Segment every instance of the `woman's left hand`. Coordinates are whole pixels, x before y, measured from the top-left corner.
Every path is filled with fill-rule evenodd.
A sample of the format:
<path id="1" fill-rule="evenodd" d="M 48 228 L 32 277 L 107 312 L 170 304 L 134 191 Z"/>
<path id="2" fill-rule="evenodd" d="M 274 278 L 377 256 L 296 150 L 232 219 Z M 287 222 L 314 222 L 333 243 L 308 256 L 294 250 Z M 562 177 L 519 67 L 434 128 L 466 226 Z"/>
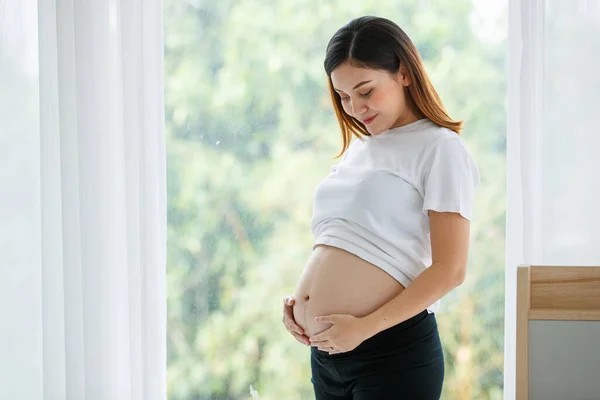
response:
<path id="1" fill-rule="evenodd" d="M 316 317 L 314 322 L 323 323 L 329 323 L 333 325 L 326 330 L 310 338 L 311 346 L 316 347 L 320 350 L 329 352 L 329 354 L 334 354 L 346 352 L 354 349 L 369 337 L 366 327 L 364 319 L 355 317 L 349 314 L 333 314 L 331 315 Z"/>

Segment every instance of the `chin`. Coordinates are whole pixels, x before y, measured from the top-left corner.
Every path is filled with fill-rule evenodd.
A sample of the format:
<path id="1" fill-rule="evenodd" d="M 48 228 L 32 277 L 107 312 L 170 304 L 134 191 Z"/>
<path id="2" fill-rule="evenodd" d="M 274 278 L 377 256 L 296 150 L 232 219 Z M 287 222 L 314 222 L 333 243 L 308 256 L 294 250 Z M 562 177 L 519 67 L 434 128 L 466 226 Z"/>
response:
<path id="1" fill-rule="evenodd" d="M 371 134 L 369 135 L 375 136 L 383 132 L 383 130 L 378 128 L 368 126 L 367 128 L 366 126 L 367 131 Z"/>

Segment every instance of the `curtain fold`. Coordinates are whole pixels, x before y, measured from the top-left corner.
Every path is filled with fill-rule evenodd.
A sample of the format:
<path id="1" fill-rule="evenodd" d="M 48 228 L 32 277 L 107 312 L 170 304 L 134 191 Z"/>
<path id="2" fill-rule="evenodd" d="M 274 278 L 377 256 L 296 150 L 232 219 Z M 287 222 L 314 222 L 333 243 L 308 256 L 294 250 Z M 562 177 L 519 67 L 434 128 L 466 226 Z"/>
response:
<path id="1" fill-rule="evenodd" d="M 11 173 L 2 175 L 3 218 L 12 213 L 21 216 L 2 228 L 23 234 L 2 237 L 2 272 L 8 279 L 0 285 L 0 301 L 8 323 L 0 334 L 0 348 L 4 366 L 0 368 L 0 398 L 39 399 L 166 399 L 166 170 L 164 127 L 162 2 L 137 0 L 79 1 L 0 1 L 0 22 L 2 37 L 1 79 L 2 143 L 7 145 L 3 152 L 12 156 L 0 162 Z M 9 83 L 6 72 L 15 75 Z M 19 290 L 11 289 L 19 281 Z M 11 108 L 22 97 L 18 107 Z"/>
<path id="2" fill-rule="evenodd" d="M 600 161 L 597 150 L 600 146 L 600 136 L 597 125 L 597 114 L 600 101 L 600 56 L 600 0 L 509 0 L 508 93 L 506 239 L 505 373 L 504 378 L 505 399 L 515 399 L 515 386 L 516 286 L 516 269 L 519 264 L 565 265 L 575 266 L 600 265 L 600 242 L 597 233 L 600 222 Z"/>

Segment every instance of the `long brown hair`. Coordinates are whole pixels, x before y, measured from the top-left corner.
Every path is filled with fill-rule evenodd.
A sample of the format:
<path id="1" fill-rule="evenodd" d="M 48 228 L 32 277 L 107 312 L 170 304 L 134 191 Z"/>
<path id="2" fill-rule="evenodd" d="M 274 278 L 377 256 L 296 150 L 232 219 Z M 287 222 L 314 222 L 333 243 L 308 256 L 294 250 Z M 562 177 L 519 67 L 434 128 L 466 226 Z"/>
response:
<path id="1" fill-rule="evenodd" d="M 340 96 L 334 89 L 331 79 L 331 74 L 334 69 L 344 62 L 349 62 L 353 66 L 387 71 L 392 74 L 396 74 L 402 66 L 410 79 L 410 83 L 406 89 L 408 103 L 417 114 L 421 114 L 439 126 L 445 127 L 459 134 L 464 122 L 451 119 L 427 74 L 417 49 L 411 40 L 397 24 L 385 18 L 369 16 L 364 16 L 352 20 L 337 31 L 328 43 L 324 64 L 325 70 L 328 76 L 330 94 L 341 130 L 343 142 L 343 147 L 338 157 L 344 153 L 350 144 L 353 135 L 358 137 L 370 135 L 363 123 L 347 114 L 343 109 Z"/>

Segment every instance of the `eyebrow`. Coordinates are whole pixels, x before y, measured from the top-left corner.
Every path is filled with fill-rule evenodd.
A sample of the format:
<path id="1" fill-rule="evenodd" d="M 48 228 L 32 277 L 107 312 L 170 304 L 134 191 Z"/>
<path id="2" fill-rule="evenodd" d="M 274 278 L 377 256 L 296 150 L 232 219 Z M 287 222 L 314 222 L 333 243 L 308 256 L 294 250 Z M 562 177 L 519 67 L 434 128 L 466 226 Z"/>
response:
<path id="1" fill-rule="evenodd" d="M 352 88 L 352 90 L 354 90 L 367 83 L 371 82 L 371 80 L 367 80 L 369 81 L 363 81 L 359 83 Z M 337 92 L 339 92 L 341 91 L 335 88 L 333 89 Z"/>

